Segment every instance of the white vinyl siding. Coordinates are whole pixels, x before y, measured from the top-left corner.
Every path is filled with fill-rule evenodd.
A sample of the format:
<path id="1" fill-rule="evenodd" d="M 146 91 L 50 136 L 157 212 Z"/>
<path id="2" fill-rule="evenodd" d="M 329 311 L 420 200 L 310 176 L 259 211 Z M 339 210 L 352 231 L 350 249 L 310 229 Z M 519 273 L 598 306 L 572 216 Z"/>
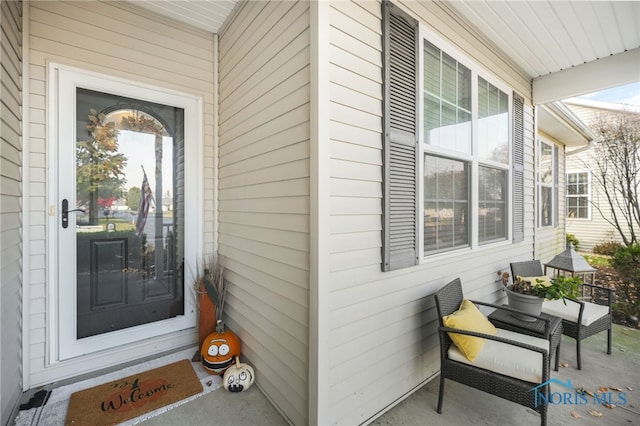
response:
<path id="1" fill-rule="evenodd" d="M 596 244 L 612 241 L 623 242 L 618 232 L 605 218 L 611 216 L 609 204 L 600 185 L 591 177 L 589 209 L 591 213 L 588 219 L 566 217 L 567 228 L 566 232 L 573 234 L 578 238 L 580 251 L 591 251 Z M 583 121 L 588 124 L 593 121 L 601 114 L 616 113 L 614 108 L 619 106 L 616 104 L 602 104 L 602 106 L 567 102 L 567 106 Z M 585 171 L 590 170 L 592 162 L 592 149 L 573 154 L 567 155 L 567 171 Z M 598 206 L 602 209 L 602 213 L 598 210 Z"/>
<path id="2" fill-rule="evenodd" d="M 381 10 L 381 2 L 335 1 L 331 3 L 330 29 L 331 81 L 330 125 L 331 169 L 331 226 L 329 339 L 331 343 L 329 355 L 329 424 L 362 424 L 377 416 L 395 402 L 437 373 L 439 366 L 436 314 L 432 294 L 449 280 L 461 277 L 466 297 L 499 302 L 503 297 L 500 283 L 496 283 L 496 271 L 507 271 L 510 261 L 531 259 L 533 253 L 534 221 L 533 206 L 535 182 L 533 178 L 533 112 L 529 98 L 524 101 L 524 240 L 515 244 L 505 243 L 483 246 L 473 253 L 446 253 L 427 260 L 420 265 L 387 272 L 381 272 L 382 254 L 382 108 L 383 104 Z M 520 93 L 529 93 L 529 83 L 474 37 L 473 32 L 452 18 L 444 5 L 431 2 L 408 2 L 399 6 L 442 33 L 447 38 Z M 394 368 L 387 368 L 391 359 Z"/>
<path id="3" fill-rule="evenodd" d="M 47 338 L 52 338 L 46 328 L 47 308 L 50 302 L 46 296 L 49 275 L 45 226 L 49 218 L 49 201 L 47 191 L 47 177 L 51 175 L 45 159 L 53 154 L 46 152 L 50 142 L 46 139 L 47 93 L 47 63 L 54 62 L 198 96 L 203 97 L 203 181 L 201 187 L 201 200 L 193 200 L 194 205 L 202 205 L 204 252 L 212 252 L 214 248 L 214 137 L 216 133 L 214 111 L 214 34 L 203 32 L 122 3 L 112 2 L 29 2 L 29 68 L 30 104 L 27 117 L 30 131 L 29 176 L 30 200 L 30 241 L 24 241 L 29 250 L 30 270 L 24 273 L 28 275 L 29 297 L 27 311 L 30 329 L 24 331 L 24 338 L 29 344 L 29 387 L 36 386 L 131 360 L 149 350 L 144 342 L 136 345 L 129 351 L 118 351 L 87 358 L 80 357 L 66 362 L 50 364 L 47 355 Z M 166 342 L 166 349 L 192 341 L 190 334 L 185 333 Z M 87 362 L 89 358 L 100 362 Z"/>
<path id="4" fill-rule="evenodd" d="M 22 1 L 3 1 L 0 5 L 0 48 L 2 52 L 0 59 L 1 86 L 0 113 L 0 265 L 0 310 L 2 314 L 2 327 L 0 331 L 0 404 L 0 424 L 7 424 L 22 394 L 22 336 L 22 251 L 22 193 L 22 61 Z"/>
<path id="5" fill-rule="evenodd" d="M 226 258 L 226 271 L 231 284 L 225 306 L 225 320 L 228 327 L 240 336 L 243 356 L 256 368 L 258 385 L 292 424 L 301 425 L 308 424 L 309 316 L 310 185 L 309 152 L 310 118 L 309 114 L 310 86 L 310 19 L 309 2 L 243 2 L 230 18 L 219 37 L 220 146 L 219 151 L 219 254 Z"/>
<path id="6" fill-rule="evenodd" d="M 566 217 L 567 228 L 566 232 L 575 235 L 579 241 L 579 247 L 580 251 L 591 251 L 595 245 L 605 242 L 613 241 L 622 242 L 621 238 L 613 226 L 604 219 L 603 214 L 607 217 L 611 216 L 609 204 L 599 184 L 591 176 L 590 181 L 590 194 L 588 208 L 591 214 L 588 219 L 582 218 Z M 591 160 L 591 150 L 572 155 L 567 155 L 567 170 L 572 171 L 586 171 Z M 596 206 L 600 206 L 603 211 L 602 214 Z"/>

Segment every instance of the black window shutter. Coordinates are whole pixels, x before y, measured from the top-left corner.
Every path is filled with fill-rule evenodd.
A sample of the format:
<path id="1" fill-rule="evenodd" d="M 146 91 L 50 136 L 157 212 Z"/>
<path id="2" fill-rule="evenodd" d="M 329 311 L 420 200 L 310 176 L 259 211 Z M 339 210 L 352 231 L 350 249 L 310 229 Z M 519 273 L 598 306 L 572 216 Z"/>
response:
<path id="1" fill-rule="evenodd" d="M 512 177 L 513 191 L 513 243 L 524 241 L 524 99 L 515 93 L 513 95 L 513 140 L 512 163 L 513 179 Z"/>
<path id="2" fill-rule="evenodd" d="M 418 177 L 418 123 L 417 116 L 418 94 L 418 22 L 388 1 L 382 1 L 383 13 L 384 114 L 383 123 L 384 135 L 383 158 L 384 165 L 383 200 L 383 261 L 382 270 L 387 271 L 412 266 L 418 263 L 418 239 L 419 219 L 417 201 Z"/>

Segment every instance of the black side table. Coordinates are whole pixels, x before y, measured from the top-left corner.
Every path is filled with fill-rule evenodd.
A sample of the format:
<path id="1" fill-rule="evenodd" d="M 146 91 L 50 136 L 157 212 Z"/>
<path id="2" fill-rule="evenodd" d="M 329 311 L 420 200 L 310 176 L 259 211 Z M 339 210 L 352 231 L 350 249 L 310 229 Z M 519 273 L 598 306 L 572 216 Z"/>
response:
<path id="1" fill-rule="evenodd" d="M 555 350 L 555 365 L 554 370 L 558 372 L 559 366 L 559 359 L 562 330 L 562 323 L 561 318 L 542 313 L 538 316 L 549 320 L 549 335 L 545 336 L 545 328 L 546 322 L 542 320 L 528 321 L 521 320 L 515 317 L 507 310 L 497 309 L 488 316 L 491 323 L 496 327 L 520 333 L 550 340 L 550 352 L 553 354 Z"/>

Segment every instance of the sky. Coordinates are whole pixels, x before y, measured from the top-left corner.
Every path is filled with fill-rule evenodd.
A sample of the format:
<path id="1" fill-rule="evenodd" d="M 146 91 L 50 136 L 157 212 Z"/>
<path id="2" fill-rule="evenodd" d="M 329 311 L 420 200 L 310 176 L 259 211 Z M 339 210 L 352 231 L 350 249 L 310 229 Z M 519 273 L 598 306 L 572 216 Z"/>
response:
<path id="1" fill-rule="evenodd" d="M 609 89 L 580 96 L 580 98 L 584 98 L 601 101 L 616 103 L 621 103 L 640 107 L 640 82 L 634 83 Z"/>
<path id="2" fill-rule="evenodd" d="M 127 190 L 134 186 L 140 188 L 143 180 L 143 174 L 142 167 L 144 167 L 154 198 L 158 199 L 155 193 L 156 189 L 155 182 L 155 136 L 151 134 L 145 133 L 126 131 L 124 130 L 119 133 L 119 152 L 124 154 L 127 159 L 127 164 L 124 169 L 126 179 L 125 188 Z M 162 196 L 166 195 L 167 191 L 172 195 L 173 160 L 173 148 L 172 144 L 173 140 L 171 137 L 163 137 L 163 150 L 164 154 L 162 164 L 162 181 L 163 191 Z"/>

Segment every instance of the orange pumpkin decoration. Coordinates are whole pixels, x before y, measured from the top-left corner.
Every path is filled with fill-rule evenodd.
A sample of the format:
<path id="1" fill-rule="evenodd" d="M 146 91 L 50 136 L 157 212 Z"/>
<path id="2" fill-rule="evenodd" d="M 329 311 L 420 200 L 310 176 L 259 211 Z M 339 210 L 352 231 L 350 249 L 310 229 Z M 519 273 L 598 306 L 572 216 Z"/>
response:
<path id="1" fill-rule="evenodd" d="M 239 357 L 241 353 L 241 344 L 239 339 L 236 334 L 229 330 L 225 330 L 223 322 L 218 320 L 215 331 L 207 336 L 201 348 L 201 358 L 203 366 L 208 373 L 213 374 L 222 375 L 228 367 L 232 365 L 235 357 Z"/>

